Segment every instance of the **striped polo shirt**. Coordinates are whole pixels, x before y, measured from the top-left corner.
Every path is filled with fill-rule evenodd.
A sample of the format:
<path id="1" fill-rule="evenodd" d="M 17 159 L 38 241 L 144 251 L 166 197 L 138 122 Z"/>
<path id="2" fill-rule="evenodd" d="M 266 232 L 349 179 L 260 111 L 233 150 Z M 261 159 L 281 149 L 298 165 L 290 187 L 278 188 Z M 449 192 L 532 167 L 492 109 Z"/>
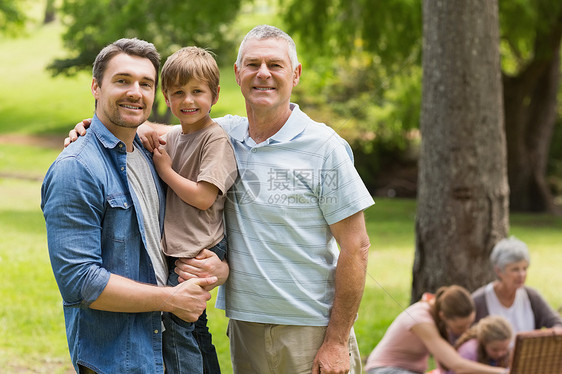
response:
<path id="1" fill-rule="evenodd" d="M 227 116 L 216 120 L 230 135 L 236 158 L 239 176 L 226 197 L 225 214 L 230 274 L 226 283 L 218 290 L 217 307 L 225 310 L 227 317 L 238 320 L 262 323 L 321 326 L 327 325 L 335 291 L 335 271 L 339 252 L 337 244 L 330 231 L 329 226 L 371 206 L 374 202 L 354 167 L 351 149 L 347 142 L 326 125 L 312 120 L 295 104 L 291 104 L 292 114 L 283 127 L 274 135 L 258 145 L 249 136 L 247 118 L 237 116 Z"/>

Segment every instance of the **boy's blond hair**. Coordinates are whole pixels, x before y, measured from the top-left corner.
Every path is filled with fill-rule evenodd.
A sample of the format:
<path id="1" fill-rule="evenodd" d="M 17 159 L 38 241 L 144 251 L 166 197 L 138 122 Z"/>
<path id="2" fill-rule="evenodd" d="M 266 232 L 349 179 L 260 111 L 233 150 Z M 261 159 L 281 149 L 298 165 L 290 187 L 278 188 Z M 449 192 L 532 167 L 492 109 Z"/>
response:
<path id="1" fill-rule="evenodd" d="M 194 79 L 206 82 L 210 89 L 214 100 L 218 94 L 220 75 L 218 66 L 214 58 L 208 50 L 194 46 L 182 48 L 168 57 L 162 69 L 161 76 L 162 89 L 165 94 L 172 86 L 182 86 L 188 83 L 190 79 Z"/>

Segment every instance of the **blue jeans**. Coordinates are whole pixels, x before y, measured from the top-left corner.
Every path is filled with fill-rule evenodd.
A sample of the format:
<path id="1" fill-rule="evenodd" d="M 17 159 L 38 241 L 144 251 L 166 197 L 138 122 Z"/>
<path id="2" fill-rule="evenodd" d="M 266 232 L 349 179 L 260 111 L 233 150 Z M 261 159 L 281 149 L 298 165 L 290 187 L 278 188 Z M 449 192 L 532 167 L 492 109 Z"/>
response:
<path id="1" fill-rule="evenodd" d="M 166 374 L 219 374 L 221 373 L 217 355 L 215 348 L 212 342 L 212 336 L 207 326 L 207 319 L 206 312 L 204 311 L 195 323 L 186 322 L 171 313 L 163 313 L 163 320 L 165 328 L 163 335 L 163 351 Z M 222 260 L 225 258 L 227 246 L 225 237 L 219 243 L 210 249 Z M 168 285 L 175 286 L 178 284 L 178 276 L 174 271 L 174 264 L 175 258 L 170 258 Z"/>

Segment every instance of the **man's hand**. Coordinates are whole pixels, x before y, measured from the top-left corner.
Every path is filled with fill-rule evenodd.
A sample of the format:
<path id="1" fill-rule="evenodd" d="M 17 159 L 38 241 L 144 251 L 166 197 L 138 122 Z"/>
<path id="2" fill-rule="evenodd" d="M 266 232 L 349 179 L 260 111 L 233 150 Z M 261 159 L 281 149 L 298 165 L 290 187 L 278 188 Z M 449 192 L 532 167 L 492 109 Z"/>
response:
<path id="1" fill-rule="evenodd" d="M 160 145 L 164 145 L 167 143 L 163 139 L 159 137 L 158 132 L 150 126 L 146 124 L 141 124 L 137 129 L 137 133 L 144 147 L 151 152 L 160 147 Z"/>
<path id="2" fill-rule="evenodd" d="M 75 125 L 74 129 L 73 129 L 69 131 L 69 135 L 64 141 L 64 147 L 66 147 L 71 143 L 77 140 L 79 136 L 83 136 L 86 134 L 86 130 L 90 125 L 92 121 L 92 118 L 88 118 L 83 120 Z"/>
<path id="3" fill-rule="evenodd" d="M 165 305 L 162 309 L 170 312 L 183 320 L 190 322 L 195 322 L 206 308 L 206 302 L 211 299 L 211 294 L 205 289 L 213 286 L 217 281 L 217 277 L 210 277 L 208 278 L 203 278 L 191 279 L 185 282 L 181 283 L 177 286 L 173 287 L 171 295 L 164 301 Z"/>
<path id="4" fill-rule="evenodd" d="M 331 344 L 324 342 L 320 348 L 314 360 L 312 374 L 347 374 L 350 370 L 350 358 L 349 349 L 347 344 Z"/>
<path id="5" fill-rule="evenodd" d="M 214 276 L 219 280 L 208 289 L 209 290 L 224 283 L 228 277 L 229 271 L 229 267 L 226 261 L 221 261 L 215 253 L 207 249 L 203 249 L 196 257 L 188 259 L 186 258 L 181 258 L 175 261 L 176 266 L 175 271 L 178 274 L 180 282 L 184 282 L 190 279 L 198 278 L 202 278 Z"/>

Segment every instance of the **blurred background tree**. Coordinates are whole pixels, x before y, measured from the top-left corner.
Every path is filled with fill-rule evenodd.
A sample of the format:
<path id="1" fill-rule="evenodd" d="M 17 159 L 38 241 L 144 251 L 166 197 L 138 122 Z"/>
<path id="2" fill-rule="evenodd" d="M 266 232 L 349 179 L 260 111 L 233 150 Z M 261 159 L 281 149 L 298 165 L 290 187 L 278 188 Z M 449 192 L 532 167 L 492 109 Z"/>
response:
<path id="1" fill-rule="evenodd" d="M 322 72 L 317 82 L 309 87 L 304 76 L 298 99 L 305 108 L 348 129 L 348 137 L 357 151 L 359 168 L 369 171 L 366 182 L 373 191 L 383 187 L 389 194 L 414 195 L 416 184 L 411 172 L 401 176 L 399 171 L 414 170 L 416 158 L 408 150 L 416 151 L 421 88 L 421 0 L 310 0 L 305 3 L 295 0 L 290 0 L 282 10 L 289 33 L 299 36 L 302 42 L 301 49 L 307 57 L 320 56 L 309 69 Z M 514 0 L 499 2 L 501 60 L 504 90 L 505 124 L 507 140 L 511 209 L 527 211 L 555 211 L 552 191 L 560 192 L 562 144 L 556 142 L 551 152 L 552 138 L 561 138 L 560 109 L 557 98 L 560 93 L 559 77 L 562 24 L 562 2 L 555 0 Z"/>
<path id="2" fill-rule="evenodd" d="M 0 0 L 0 34 L 4 34 L 13 35 L 18 33 L 22 31 L 24 25 L 27 18 L 23 8 L 25 1 L 19 0 Z"/>
<path id="3" fill-rule="evenodd" d="M 555 212 L 552 189 L 546 178 L 549 158 L 549 153 L 556 122 L 560 118 L 557 98 L 560 90 L 560 49 L 562 34 L 562 2 L 548 0 L 500 1 L 500 20 L 502 28 L 502 39 L 501 46 L 504 58 L 502 60 L 505 116 L 508 158 L 508 171 L 510 190 L 510 209 L 518 211 Z"/>
<path id="4" fill-rule="evenodd" d="M 417 149 L 419 142 L 419 113 L 421 101 L 421 4 L 419 0 L 312 0 L 305 3 L 292 0 L 281 11 L 289 33 L 300 39 L 300 52 L 307 64 L 300 84 L 295 91 L 296 99 L 313 118 L 329 123 L 349 141 L 354 149 L 356 164 L 370 191 L 391 196 L 416 197 L 416 181 Z"/>

